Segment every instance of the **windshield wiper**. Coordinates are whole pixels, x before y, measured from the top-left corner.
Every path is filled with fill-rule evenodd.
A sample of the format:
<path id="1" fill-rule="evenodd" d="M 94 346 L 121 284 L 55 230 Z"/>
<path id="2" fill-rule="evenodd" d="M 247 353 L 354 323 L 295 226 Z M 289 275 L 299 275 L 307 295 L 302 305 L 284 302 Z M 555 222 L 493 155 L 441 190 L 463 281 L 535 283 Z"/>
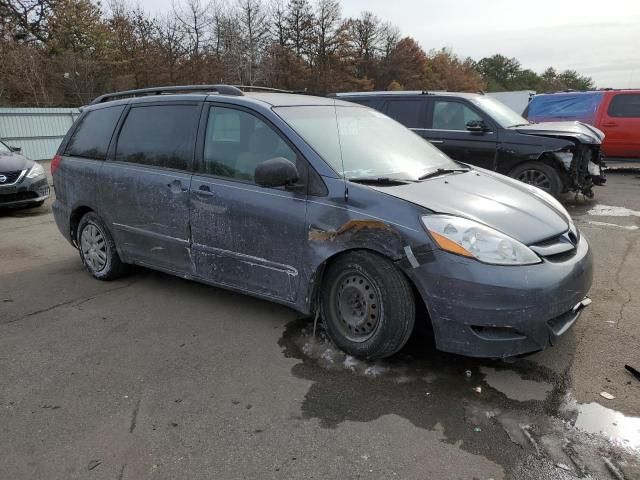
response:
<path id="1" fill-rule="evenodd" d="M 387 185 L 391 186 L 396 185 L 402 185 L 406 184 L 410 182 L 409 180 L 399 179 L 387 177 L 351 177 L 353 178 L 348 178 L 348 180 L 355 183 L 368 184 Z"/>
<path id="2" fill-rule="evenodd" d="M 419 177 L 418 180 L 424 180 L 438 176 L 444 175 L 450 173 L 463 172 L 467 172 L 471 169 L 461 168 L 439 168 L 435 170 L 425 174 Z"/>
<path id="3" fill-rule="evenodd" d="M 516 124 L 510 126 L 509 128 L 513 128 L 525 126 L 531 125 L 531 122 L 528 123 Z"/>

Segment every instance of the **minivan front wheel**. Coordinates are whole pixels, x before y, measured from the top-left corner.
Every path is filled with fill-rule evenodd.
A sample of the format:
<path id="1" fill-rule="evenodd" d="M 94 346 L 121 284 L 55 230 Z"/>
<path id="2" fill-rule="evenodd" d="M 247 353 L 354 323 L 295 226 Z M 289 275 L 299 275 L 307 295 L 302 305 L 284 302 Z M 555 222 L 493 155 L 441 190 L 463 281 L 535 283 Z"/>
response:
<path id="1" fill-rule="evenodd" d="M 82 217 L 78 225 L 76 241 L 82 262 L 86 270 L 95 278 L 101 280 L 112 280 L 118 278 L 126 272 L 127 266 L 121 260 L 117 252 L 114 241 L 106 227 L 98 215 L 93 212 L 89 212 Z"/>
<path id="2" fill-rule="evenodd" d="M 381 256 L 369 252 L 355 251 L 343 255 L 330 265 L 325 273 L 321 300 L 323 315 L 329 336 L 340 349 L 353 356 L 370 360 L 388 357 L 402 348 L 411 334 L 415 321 L 415 303 L 413 293 L 409 282 L 393 263 Z"/>
<path id="3" fill-rule="evenodd" d="M 526 162 L 516 167 L 510 172 L 509 176 L 516 179 L 539 188 L 556 197 L 562 192 L 563 188 L 562 180 L 559 174 L 555 168 L 545 163 L 539 162 Z"/>

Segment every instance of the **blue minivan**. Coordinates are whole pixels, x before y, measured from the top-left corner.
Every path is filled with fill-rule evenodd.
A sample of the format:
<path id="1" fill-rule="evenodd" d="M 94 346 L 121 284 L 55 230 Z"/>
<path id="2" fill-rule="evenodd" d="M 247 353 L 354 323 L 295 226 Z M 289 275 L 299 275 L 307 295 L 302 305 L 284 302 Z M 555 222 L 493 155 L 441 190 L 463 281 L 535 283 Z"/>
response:
<path id="1" fill-rule="evenodd" d="M 430 322 L 438 349 L 473 356 L 502 357 L 537 351 L 550 345 L 573 325 L 590 301 L 586 296 L 591 285 L 593 265 L 590 247 L 562 206 L 546 192 L 493 172 L 456 162 L 410 130 L 374 109 L 334 99 L 274 92 L 246 92 L 226 84 L 144 89 L 104 95 L 86 107 L 63 141 L 51 165 L 56 195 L 53 210 L 59 230 L 78 250 L 86 270 L 96 279 L 109 280 L 124 274 L 131 263 L 281 303 L 307 315 L 320 315 L 332 340 L 347 353 L 369 359 L 391 356 L 407 342 L 416 321 Z"/>

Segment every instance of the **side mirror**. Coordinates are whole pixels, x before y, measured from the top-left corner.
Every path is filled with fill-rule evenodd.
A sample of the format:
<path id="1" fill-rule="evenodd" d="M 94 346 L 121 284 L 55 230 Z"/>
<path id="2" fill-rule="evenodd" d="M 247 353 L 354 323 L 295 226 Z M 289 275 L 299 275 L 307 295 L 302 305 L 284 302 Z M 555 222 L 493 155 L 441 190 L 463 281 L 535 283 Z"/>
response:
<path id="1" fill-rule="evenodd" d="M 256 184 L 263 187 L 277 187 L 293 185 L 298 181 L 299 177 L 297 169 L 294 163 L 282 157 L 277 157 L 265 161 L 259 164 L 256 168 L 254 174 L 254 179 Z"/>
<path id="2" fill-rule="evenodd" d="M 16 153 L 21 153 L 22 149 L 21 147 L 11 146 L 9 146 L 10 151 Z"/>
<path id="3" fill-rule="evenodd" d="M 468 131 L 473 132 L 484 132 L 489 130 L 483 120 L 472 120 L 468 122 L 467 121 L 466 127 Z"/>

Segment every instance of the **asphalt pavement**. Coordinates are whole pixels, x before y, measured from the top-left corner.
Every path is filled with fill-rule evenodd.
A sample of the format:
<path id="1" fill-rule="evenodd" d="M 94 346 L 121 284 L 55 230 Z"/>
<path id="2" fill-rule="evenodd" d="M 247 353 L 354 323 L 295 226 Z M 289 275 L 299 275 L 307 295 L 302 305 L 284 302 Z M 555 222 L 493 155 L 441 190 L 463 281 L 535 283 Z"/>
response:
<path id="1" fill-rule="evenodd" d="M 435 352 L 427 336 L 417 334 L 400 354 L 386 361 L 362 362 L 338 352 L 320 330 L 313 336 L 313 321 L 281 306 L 141 268 L 117 282 L 99 282 L 83 271 L 77 251 L 61 237 L 53 220 L 49 201 L 40 209 L 0 212 L 0 479 L 408 479 L 640 479 L 640 382 L 624 368 L 625 363 L 640 368 L 640 173 L 632 170 L 611 173 L 607 187 L 597 188 L 594 200 L 566 196 L 565 204 L 594 251 L 596 265 L 591 306 L 558 344 L 542 353 L 508 361 L 471 359 Z"/>

